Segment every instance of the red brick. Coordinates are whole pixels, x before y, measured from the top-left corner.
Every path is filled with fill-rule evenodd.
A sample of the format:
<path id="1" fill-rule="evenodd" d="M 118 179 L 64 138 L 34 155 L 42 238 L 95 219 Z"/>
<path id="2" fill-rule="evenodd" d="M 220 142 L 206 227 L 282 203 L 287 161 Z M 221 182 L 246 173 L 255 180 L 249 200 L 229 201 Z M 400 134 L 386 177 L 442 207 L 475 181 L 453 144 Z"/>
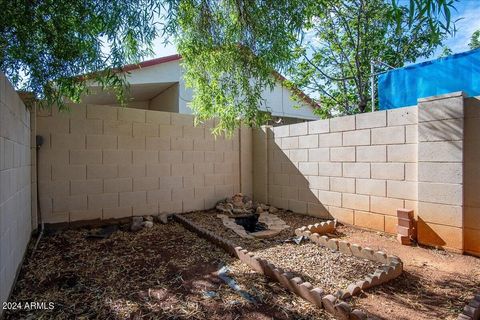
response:
<path id="1" fill-rule="evenodd" d="M 405 236 L 397 235 L 397 240 L 403 245 L 411 245 L 411 241 L 409 237 L 407 236 Z"/>
<path id="2" fill-rule="evenodd" d="M 411 228 L 401 226 L 397 226 L 397 232 L 399 235 L 406 236 L 410 237 L 413 233 Z"/>
<path id="3" fill-rule="evenodd" d="M 398 218 L 398 226 L 406 227 L 409 228 L 413 228 L 414 224 L 413 225 L 413 220 L 411 219 Z"/>
<path id="4" fill-rule="evenodd" d="M 401 208 L 397 209 L 397 216 L 398 218 L 409 219 L 413 219 L 413 210 Z"/>

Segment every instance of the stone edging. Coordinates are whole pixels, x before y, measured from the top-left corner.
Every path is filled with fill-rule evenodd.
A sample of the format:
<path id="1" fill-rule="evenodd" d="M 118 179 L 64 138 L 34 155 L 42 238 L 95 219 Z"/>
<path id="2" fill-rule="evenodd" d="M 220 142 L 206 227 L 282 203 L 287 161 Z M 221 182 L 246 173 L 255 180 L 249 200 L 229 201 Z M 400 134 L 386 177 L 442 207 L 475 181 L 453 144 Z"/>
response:
<path id="1" fill-rule="evenodd" d="M 314 288 L 309 282 L 305 282 L 299 277 L 295 277 L 290 273 L 272 264 L 266 260 L 255 256 L 255 254 L 239 246 L 235 246 L 232 242 L 217 235 L 210 231 L 196 225 L 186 218 L 178 214 L 174 214 L 173 219 L 181 224 L 191 231 L 222 248 L 231 255 L 239 259 L 255 271 L 268 277 L 278 282 L 285 288 L 313 304 L 324 309 L 338 319 L 347 319 L 358 320 L 367 319 L 367 315 L 362 311 L 358 309 L 353 310 L 348 303 L 341 301 L 336 297 L 332 295 L 325 295 L 323 289 L 319 288 Z"/>
<path id="2" fill-rule="evenodd" d="M 480 319 L 480 294 L 477 294 L 469 303 L 468 305 L 464 307 L 464 309 L 457 319 L 460 320 L 476 320 Z"/>
<path id="3" fill-rule="evenodd" d="M 302 227 L 295 230 L 295 233 L 299 236 L 305 236 L 313 242 L 317 244 L 342 253 L 359 258 L 381 263 L 384 265 L 375 270 L 374 273 L 368 275 L 362 280 L 349 284 L 346 290 L 340 290 L 334 295 L 340 299 L 346 299 L 359 294 L 363 290 L 385 283 L 401 275 L 403 271 L 403 263 L 397 256 L 389 255 L 381 251 L 375 251 L 369 247 L 363 248 L 357 244 L 350 244 L 349 242 L 328 237 L 325 234 L 335 230 L 335 221 L 329 221 Z"/>

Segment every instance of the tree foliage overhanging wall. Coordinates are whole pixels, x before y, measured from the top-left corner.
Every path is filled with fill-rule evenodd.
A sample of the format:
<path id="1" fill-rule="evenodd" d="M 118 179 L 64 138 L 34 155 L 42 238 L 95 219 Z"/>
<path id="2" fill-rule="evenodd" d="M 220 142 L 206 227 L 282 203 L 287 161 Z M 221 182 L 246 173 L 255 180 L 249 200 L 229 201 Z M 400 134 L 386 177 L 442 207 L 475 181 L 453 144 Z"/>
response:
<path id="1" fill-rule="evenodd" d="M 77 102 L 87 89 L 86 80 L 92 79 L 115 92 L 120 101 L 124 102 L 127 85 L 124 75 L 118 71 L 125 64 L 139 61 L 150 54 L 153 41 L 158 36 L 174 40 L 187 68 L 186 81 L 197 93 L 192 105 L 200 120 L 216 116 L 220 119 L 218 130 L 230 131 L 239 124 L 241 118 L 250 125 L 260 124 L 265 117 L 257 108 L 263 102 L 260 93 L 265 88 L 272 85 L 271 69 L 285 71 L 293 60 L 294 48 L 299 36 L 319 12 L 327 11 L 330 5 L 338 1 L 326 0 L 128 0 L 109 1 L 105 0 L 67 1 L 46 0 L 33 2 L 0 0 L 0 9 L 3 14 L 0 24 L 0 68 L 17 87 L 35 93 L 38 97 L 46 99 L 48 105 L 55 103 L 61 106 L 64 97 Z M 449 29 L 451 0 L 417 0 L 410 3 L 408 23 L 428 23 L 433 30 L 432 38 Z M 392 0 L 394 18 L 400 22 L 396 0 Z"/>
<path id="2" fill-rule="evenodd" d="M 344 0 L 331 2 L 327 7 L 316 11 L 304 41 L 297 48 L 297 62 L 291 70 L 293 83 L 317 97 L 321 106 L 317 111 L 323 117 L 342 114 L 351 114 L 371 110 L 371 89 L 372 63 L 375 67 L 374 73 L 385 69 L 385 66 L 400 67 L 409 62 L 414 62 L 417 58 L 431 55 L 444 37 L 444 33 L 437 33 L 433 26 L 419 21 L 409 22 L 409 10 L 404 5 L 396 8 L 390 3 L 380 0 Z"/>

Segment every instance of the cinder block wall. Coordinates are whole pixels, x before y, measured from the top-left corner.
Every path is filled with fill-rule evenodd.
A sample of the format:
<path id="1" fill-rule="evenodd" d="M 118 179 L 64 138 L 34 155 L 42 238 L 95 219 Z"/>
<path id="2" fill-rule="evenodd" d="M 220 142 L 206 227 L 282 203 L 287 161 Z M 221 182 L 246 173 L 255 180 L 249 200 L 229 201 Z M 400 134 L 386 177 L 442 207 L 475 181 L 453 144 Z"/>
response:
<path id="1" fill-rule="evenodd" d="M 297 212 L 324 217 L 334 217 L 345 223 L 392 233 L 396 233 L 396 208 L 413 208 L 417 220 L 419 242 L 479 254 L 480 244 L 478 181 L 479 165 L 479 99 L 465 97 L 460 92 L 421 100 L 418 106 L 276 127 L 266 127 L 253 131 L 243 127 L 232 139 L 221 137 L 216 140 L 209 134 L 209 126 L 193 127 L 193 116 L 146 110 L 90 105 L 72 105 L 72 113 L 44 112 L 37 114 L 37 133 L 43 135 L 46 142 L 40 152 L 39 168 L 40 200 L 45 221 L 50 223 L 113 218 L 162 212 L 183 212 L 213 207 L 216 201 L 235 192 L 253 193 L 257 200 Z"/>
<path id="2" fill-rule="evenodd" d="M 267 199 L 271 204 L 297 212 L 326 218 L 333 217 L 345 223 L 396 234 L 396 208 L 413 208 L 417 222 L 419 243 L 480 254 L 480 197 L 478 193 L 480 177 L 479 128 L 480 101 L 475 98 L 467 98 L 460 92 L 420 100 L 418 106 L 355 115 L 257 130 L 253 133 L 254 161 L 254 195 L 258 200 Z"/>
<path id="3" fill-rule="evenodd" d="M 418 119 L 419 123 L 418 130 L 419 141 L 418 146 L 418 220 L 417 224 L 419 240 L 423 243 L 460 250 L 464 248 L 463 244 L 464 176 L 463 168 L 464 160 L 464 120 L 465 110 L 463 93 L 461 92 L 418 100 Z"/>
<path id="4" fill-rule="evenodd" d="M 396 209 L 403 207 L 416 207 L 417 193 L 417 107 L 355 115 L 273 128 L 268 137 L 268 198 L 270 203 L 297 212 L 324 217 L 334 217 L 346 223 L 388 232 L 396 232 Z"/>
<path id="5" fill-rule="evenodd" d="M 31 158 L 30 113 L 25 106 L 3 73 L 0 73 L 0 304 L 7 300 L 18 270 L 19 270 L 32 231 L 31 200 Z M 0 317 L 3 311 L 0 307 Z"/>
<path id="6" fill-rule="evenodd" d="M 480 97 L 465 98 L 465 125 L 464 156 L 464 197 L 465 201 L 464 214 L 464 247 L 465 251 L 476 255 L 480 255 Z"/>
<path id="7" fill-rule="evenodd" d="M 240 191 L 240 147 L 238 130 L 232 138 L 219 137 L 215 139 L 210 132 L 211 126 L 193 127 L 193 116 L 165 112 L 105 106 L 73 104 L 69 113 L 59 112 L 54 108 L 49 112 L 42 112 L 37 115 L 37 133 L 43 136 L 46 142 L 40 151 L 38 166 L 39 170 L 40 200 L 43 218 L 49 223 L 70 222 L 80 220 L 105 219 L 170 212 L 184 212 L 212 208 L 218 200 Z M 242 146 L 243 152 L 250 152 L 251 139 L 243 139 Z M 243 183 L 242 192 L 252 194 L 248 181 Z"/>

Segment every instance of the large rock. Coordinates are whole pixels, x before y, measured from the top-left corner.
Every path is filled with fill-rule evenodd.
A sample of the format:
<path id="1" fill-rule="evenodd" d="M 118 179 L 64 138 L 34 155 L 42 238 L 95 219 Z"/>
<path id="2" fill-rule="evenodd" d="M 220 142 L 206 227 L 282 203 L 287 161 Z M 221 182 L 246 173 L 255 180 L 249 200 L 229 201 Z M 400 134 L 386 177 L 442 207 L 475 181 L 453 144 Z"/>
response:
<path id="1" fill-rule="evenodd" d="M 131 231 L 135 232 L 140 230 L 144 227 L 143 222 L 143 217 L 139 216 L 141 217 L 132 217 L 132 223 L 130 229 Z"/>
<path id="2" fill-rule="evenodd" d="M 145 221 L 142 223 L 143 227 L 148 228 L 152 228 L 153 226 L 153 222 L 151 221 Z"/>
<path id="3" fill-rule="evenodd" d="M 168 218 L 172 215 L 169 213 L 160 213 L 157 217 L 159 222 L 163 223 L 161 224 L 167 224 L 168 222 Z"/>
<path id="4" fill-rule="evenodd" d="M 279 211 L 276 207 L 270 206 L 269 211 L 271 213 L 277 213 Z"/>
<path id="5" fill-rule="evenodd" d="M 275 207 L 260 203 L 257 203 L 247 196 L 245 196 L 241 193 L 237 193 L 231 197 L 226 198 L 216 204 L 216 209 L 221 212 L 231 215 L 235 215 L 257 213 L 268 212 L 273 213 L 277 213 L 279 210 Z"/>

